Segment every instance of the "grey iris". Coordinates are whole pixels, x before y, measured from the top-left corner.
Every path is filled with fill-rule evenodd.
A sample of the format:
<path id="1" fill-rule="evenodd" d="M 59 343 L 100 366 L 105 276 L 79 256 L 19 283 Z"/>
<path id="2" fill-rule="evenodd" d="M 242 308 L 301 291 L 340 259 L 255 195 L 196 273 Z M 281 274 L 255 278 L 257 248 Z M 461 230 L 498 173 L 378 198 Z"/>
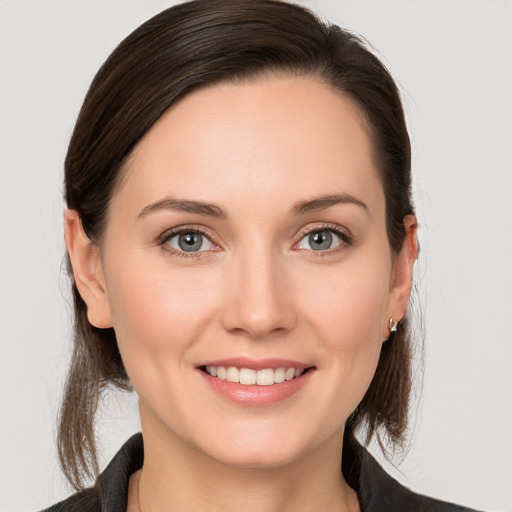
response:
<path id="1" fill-rule="evenodd" d="M 178 244 L 180 248 L 184 251 L 191 252 L 197 251 L 201 248 L 202 242 L 202 235 L 198 233 L 190 232 L 188 233 L 183 233 L 179 235 L 178 240 Z"/>
<path id="2" fill-rule="evenodd" d="M 332 234 L 328 231 L 319 231 L 310 234 L 308 239 L 310 246 L 313 250 L 321 250 L 330 249 L 332 242 Z"/>

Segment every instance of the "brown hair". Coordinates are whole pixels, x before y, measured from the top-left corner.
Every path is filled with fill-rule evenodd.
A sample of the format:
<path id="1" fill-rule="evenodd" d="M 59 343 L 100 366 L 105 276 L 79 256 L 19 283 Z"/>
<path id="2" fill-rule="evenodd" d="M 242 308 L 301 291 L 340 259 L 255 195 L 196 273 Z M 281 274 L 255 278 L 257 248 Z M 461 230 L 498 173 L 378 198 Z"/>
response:
<path id="1" fill-rule="evenodd" d="M 141 25 L 118 46 L 97 73 L 86 96 L 70 142 L 65 162 L 65 196 L 68 208 L 78 211 L 85 232 L 92 242 L 100 245 L 111 199 L 126 162 L 135 145 L 167 109 L 180 98 L 198 88 L 224 81 L 244 80 L 275 73 L 308 75 L 342 92 L 358 104 L 368 123 L 386 198 L 386 219 L 389 242 L 394 255 L 401 250 L 405 234 L 403 218 L 414 210 L 411 203 L 410 144 L 399 94 L 392 78 L 381 62 L 366 47 L 361 39 L 337 26 L 324 23 L 306 8 L 277 0 L 196 0 L 167 9 Z M 64 473 L 75 488 L 83 487 L 85 477 L 92 477 L 98 469 L 95 445 L 94 418 L 102 391 L 109 386 L 130 390 L 130 383 L 121 359 L 114 330 L 94 328 L 88 321 L 85 304 L 72 280 L 75 311 L 75 332 L 73 353 L 61 409 L 58 436 L 59 456 Z M 366 424 L 369 439 L 381 429 L 394 444 L 402 441 L 406 425 L 411 384 L 409 331 L 405 319 L 400 329 L 383 347 L 375 376 L 364 398 L 347 423 L 348 432 Z"/>

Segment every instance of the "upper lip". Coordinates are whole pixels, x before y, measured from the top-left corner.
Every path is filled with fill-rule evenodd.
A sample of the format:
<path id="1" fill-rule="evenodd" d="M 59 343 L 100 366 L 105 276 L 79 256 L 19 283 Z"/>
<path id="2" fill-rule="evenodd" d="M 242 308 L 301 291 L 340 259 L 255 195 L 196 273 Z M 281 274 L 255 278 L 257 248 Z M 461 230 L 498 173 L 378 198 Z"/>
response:
<path id="1" fill-rule="evenodd" d="M 222 367 L 227 367 L 246 368 L 256 370 L 271 369 L 286 368 L 305 369 L 311 367 L 312 365 L 293 360 L 277 358 L 267 358 L 257 359 L 245 357 L 234 357 L 231 358 L 207 361 L 198 365 L 198 368 L 207 366 Z"/>

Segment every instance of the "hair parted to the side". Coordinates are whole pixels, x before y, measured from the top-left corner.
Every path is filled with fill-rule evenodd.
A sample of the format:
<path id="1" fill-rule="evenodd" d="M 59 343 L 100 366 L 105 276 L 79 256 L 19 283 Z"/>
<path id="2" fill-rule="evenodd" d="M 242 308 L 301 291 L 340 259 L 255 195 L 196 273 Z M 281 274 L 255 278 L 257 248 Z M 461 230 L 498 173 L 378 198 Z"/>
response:
<path id="1" fill-rule="evenodd" d="M 224 81 L 249 80 L 275 73 L 311 76 L 350 97 L 360 107 L 368 125 L 385 194 L 387 232 L 392 253 L 399 254 L 404 240 L 403 217 L 413 212 L 411 199 L 410 144 L 399 94 L 390 73 L 357 36 L 336 26 L 325 23 L 304 7 L 278 0 L 196 0 L 169 8 L 141 25 L 118 46 L 97 73 L 86 96 L 70 142 L 65 162 L 65 197 L 68 208 L 78 211 L 84 229 L 91 242 L 101 245 L 110 201 L 122 176 L 125 163 L 136 144 L 170 106 L 193 90 Z M 94 428 L 94 419 L 102 391 L 109 385 L 123 389 L 131 389 L 120 355 L 114 330 L 94 328 L 87 320 L 86 305 L 77 290 L 69 265 L 75 308 L 74 347 L 59 419 L 58 442 L 59 456 L 64 473 L 75 488 L 83 488 L 86 479 L 95 475 L 98 469 Z M 364 398 L 347 423 L 348 432 L 362 425 L 367 427 L 368 439 L 380 430 L 394 443 L 401 443 L 406 428 L 411 381 L 411 349 L 407 320 L 403 319 L 400 328 L 383 347 L 375 376 Z"/>

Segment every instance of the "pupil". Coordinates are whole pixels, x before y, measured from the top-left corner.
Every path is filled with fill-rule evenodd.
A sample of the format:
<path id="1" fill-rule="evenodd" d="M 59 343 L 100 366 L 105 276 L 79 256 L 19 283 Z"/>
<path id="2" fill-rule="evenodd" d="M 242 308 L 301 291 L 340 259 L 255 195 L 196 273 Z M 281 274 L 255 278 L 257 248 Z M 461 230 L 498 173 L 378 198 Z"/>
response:
<path id="1" fill-rule="evenodd" d="M 179 247 L 183 250 L 189 252 L 197 251 L 201 248 L 202 242 L 202 235 L 195 233 L 184 233 L 179 236 L 178 243 Z"/>
<path id="2" fill-rule="evenodd" d="M 313 233 L 309 237 L 309 242 L 312 249 L 318 250 L 329 249 L 331 245 L 332 241 L 332 234 L 327 231 L 322 231 Z"/>

